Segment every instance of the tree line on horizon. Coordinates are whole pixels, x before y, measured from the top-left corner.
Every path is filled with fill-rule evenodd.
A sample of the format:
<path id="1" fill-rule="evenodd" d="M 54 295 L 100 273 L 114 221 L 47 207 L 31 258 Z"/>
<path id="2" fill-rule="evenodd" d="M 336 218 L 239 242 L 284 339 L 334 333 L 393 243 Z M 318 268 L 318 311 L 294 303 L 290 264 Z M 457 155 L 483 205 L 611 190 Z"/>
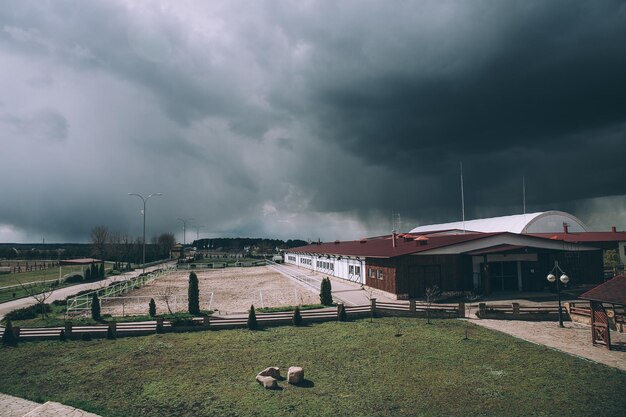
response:
<path id="1" fill-rule="evenodd" d="M 285 241 L 280 239 L 258 238 L 244 238 L 239 237 L 235 238 L 206 238 L 195 240 L 190 244 L 198 249 L 220 250 L 225 252 L 236 251 L 243 251 L 245 247 L 258 247 L 260 252 L 270 253 L 274 252 L 275 248 L 287 249 L 306 245 L 308 242 L 297 239 L 290 239 Z"/>

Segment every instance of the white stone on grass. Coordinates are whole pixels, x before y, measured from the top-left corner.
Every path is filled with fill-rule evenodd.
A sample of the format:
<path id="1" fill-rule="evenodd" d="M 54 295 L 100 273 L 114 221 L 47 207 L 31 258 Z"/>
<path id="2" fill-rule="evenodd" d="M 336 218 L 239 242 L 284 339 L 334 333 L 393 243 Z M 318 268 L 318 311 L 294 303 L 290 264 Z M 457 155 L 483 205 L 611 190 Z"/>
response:
<path id="1" fill-rule="evenodd" d="M 301 383 L 304 379 L 304 371 L 302 367 L 298 367 L 294 366 L 290 367 L 288 371 L 288 375 L 287 379 L 289 384 L 297 384 Z"/>

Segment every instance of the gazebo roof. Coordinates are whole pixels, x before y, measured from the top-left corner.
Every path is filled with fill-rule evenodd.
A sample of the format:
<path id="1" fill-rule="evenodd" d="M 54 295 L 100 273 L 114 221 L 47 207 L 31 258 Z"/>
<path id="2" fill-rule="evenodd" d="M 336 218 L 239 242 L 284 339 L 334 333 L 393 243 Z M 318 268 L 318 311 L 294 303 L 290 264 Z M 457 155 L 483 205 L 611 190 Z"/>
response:
<path id="1" fill-rule="evenodd" d="M 91 258 L 81 258 L 79 259 L 75 259 L 61 260 L 60 263 L 62 265 L 85 265 L 94 263 L 98 263 L 102 262 L 102 260 Z"/>
<path id="2" fill-rule="evenodd" d="M 620 305 L 626 305 L 626 274 L 615 276 L 615 277 L 595 287 L 579 296 L 579 298 L 588 300 L 601 302 Z"/>

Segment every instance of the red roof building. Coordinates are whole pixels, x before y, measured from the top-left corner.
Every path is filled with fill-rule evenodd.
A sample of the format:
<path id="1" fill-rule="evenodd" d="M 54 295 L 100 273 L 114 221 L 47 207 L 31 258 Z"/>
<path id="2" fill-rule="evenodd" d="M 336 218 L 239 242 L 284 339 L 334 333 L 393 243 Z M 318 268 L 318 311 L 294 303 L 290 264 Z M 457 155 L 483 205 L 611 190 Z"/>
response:
<path id="1" fill-rule="evenodd" d="M 567 242 L 542 236 L 501 232 L 485 233 L 467 232 L 454 234 L 438 233 L 423 234 L 407 233 L 350 241 L 320 242 L 289 250 L 285 254 L 285 262 L 363 284 L 389 293 L 400 299 L 423 297 L 426 288 L 436 286 L 442 291 L 477 291 L 488 293 L 495 291 L 525 291 L 542 290 L 551 285 L 546 281 L 545 276 L 557 260 L 572 278 L 572 284 L 587 284 L 601 282 L 603 274 L 602 252 L 599 248 L 584 244 Z"/>

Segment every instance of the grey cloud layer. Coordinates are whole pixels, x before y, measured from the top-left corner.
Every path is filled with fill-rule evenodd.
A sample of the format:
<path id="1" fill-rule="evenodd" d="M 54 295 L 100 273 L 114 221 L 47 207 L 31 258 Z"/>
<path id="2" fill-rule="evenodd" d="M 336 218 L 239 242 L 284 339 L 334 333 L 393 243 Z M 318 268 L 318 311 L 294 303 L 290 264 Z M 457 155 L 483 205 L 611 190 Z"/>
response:
<path id="1" fill-rule="evenodd" d="M 207 233 L 334 239 L 387 232 L 391 211 L 401 212 L 408 227 L 422 222 L 455 220 L 459 215 L 458 163 L 464 161 L 468 216 L 499 215 L 521 210 L 521 176 L 527 177 L 529 209 L 568 209 L 601 228 L 624 219 L 608 206 L 625 201 L 623 157 L 626 153 L 626 8 L 622 2 L 459 1 L 381 2 L 170 2 L 41 2 L 13 1 L 0 5 L 0 56 L 5 68 L 0 86 L 5 93 L 0 109 L 2 188 L 15 197 L 0 203 L 0 225 L 11 226 L 19 239 L 35 240 L 47 234 L 62 240 L 84 240 L 94 224 L 139 234 L 136 202 L 125 197 L 126 192 L 164 192 L 164 198 L 150 202 L 149 221 L 154 232 L 178 230 L 177 217 L 191 217 Z"/>

